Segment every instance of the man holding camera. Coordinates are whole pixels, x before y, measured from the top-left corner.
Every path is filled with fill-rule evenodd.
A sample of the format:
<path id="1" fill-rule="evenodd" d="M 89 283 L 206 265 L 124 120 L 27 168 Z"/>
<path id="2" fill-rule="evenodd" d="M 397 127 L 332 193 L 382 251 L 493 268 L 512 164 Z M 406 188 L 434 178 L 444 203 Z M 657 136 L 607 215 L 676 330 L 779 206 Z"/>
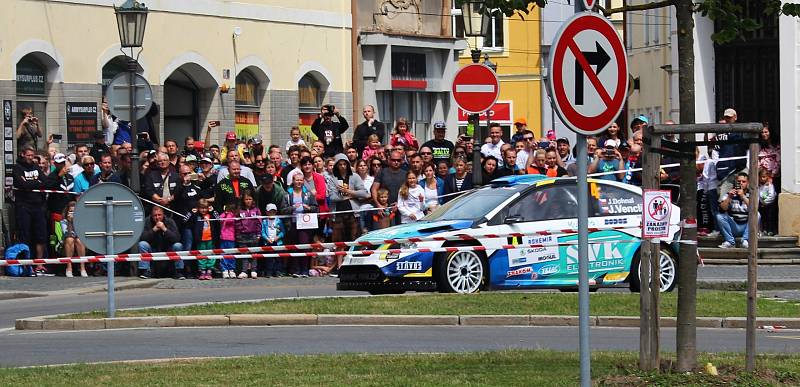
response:
<path id="1" fill-rule="evenodd" d="M 599 176 L 597 178 L 606 180 L 619 181 L 624 177 L 625 172 L 624 161 L 621 154 L 615 147 L 615 142 L 612 140 L 607 140 L 604 147 L 605 148 L 595 150 L 595 159 L 589 164 L 588 173 L 608 173 Z M 620 171 L 618 173 L 609 173 L 608 172 Z"/>
<path id="2" fill-rule="evenodd" d="M 43 135 L 40 127 L 38 118 L 34 116 L 33 111 L 30 107 L 27 107 L 22 109 L 24 116 L 23 120 L 21 121 L 17 130 L 17 149 L 24 149 L 29 146 L 33 148 L 34 152 L 38 152 L 38 138 L 42 137 Z"/>
<path id="3" fill-rule="evenodd" d="M 344 117 L 340 116 L 338 109 L 333 105 L 328 104 L 321 107 L 321 115 L 313 123 L 311 127 L 312 131 L 325 146 L 323 157 L 332 157 L 337 154 L 344 153 L 344 148 L 341 135 L 350 127 Z M 335 115 L 338 122 L 332 121 Z"/>
<path id="4" fill-rule="evenodd" d="M 748 186 L 748 173 L 742 172 L 737 174 L 734 183 L 733 188 L 726 193 L 720 198 L 719 205 L 721 210 L 716 216 L 717 224 L 725 240 L 719 247 L 725 249 L 735 247 L 735 237 L 742 237 L 741 248 L 749 248 L 748 238 L 749 232 L 748 218 L 748 207 L 750 203 L 750 194 Z"/>

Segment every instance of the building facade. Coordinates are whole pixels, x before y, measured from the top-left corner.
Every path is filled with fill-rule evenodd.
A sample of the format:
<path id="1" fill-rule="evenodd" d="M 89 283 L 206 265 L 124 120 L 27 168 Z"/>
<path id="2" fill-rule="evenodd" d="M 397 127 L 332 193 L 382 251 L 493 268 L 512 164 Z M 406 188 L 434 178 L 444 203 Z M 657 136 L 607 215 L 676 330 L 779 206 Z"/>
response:
<path id="1" fill-rule="evenodd" d="M 433 122 L 444 121 L 453 129 L 457 121 L 457 108 L 450 91 L 452 80 L 459 66 L 457 60 L 460 51 L 466 48 L 467 44 L 451 35 L 450 0 L 429 1 L 423 0 L 398 1 L 394 0 L 355 0 L 354 15 L 355 24 L 354 41 L 353 78 L 361 81 L 354 83 L 354 109 L 360 109 L 361 105 L 370 104 L 375 107 L 378 119 L 387 124 L 387 131 L 392 128 L 397 119 L 403 117 L 408 120 L 412 132 L 420 139 L 432 138 Z M 455 131 L 450 130 L 447 137 L 455 138 Z M 360 110 L 354 110 L 353 116 L 360 115 Z"/>
<path id="2" fill-rule="evenodd" d="M 504 137 L 507 141 L 514 132 L 513 122 L 518 118 L 525 118 L 529 127 L 537 137 L 543 136 L 551 126 L 542 125 L 542 57 L 540 53 L 540 30 L 541 8 L 532 7 L 528 14 L 517 13 L 511 17 L 506 17 L 499 12 L 492 17 L 486 38 L 467 38 L 470 48 L 479 48 L 484 56 L 481 61 L 488 57 L 489 61 L 498 66 L 496 71 L 500 84 L 500 91 L 497 103 L 491 110 L 491 121 L 499 123 L 504 131 Z M 452 12 L 454 16 L 454 36 L 463 37 L 463 29 L 458 28 L 460 9 L 454 8 Z M 473 63 L 469 50 L 464 50 L 458 61 L 463 65 Z M 467 114 L 459 110 L 459 127 L 464 131 L 467 124 Z M 485 113 L 480 119 L 487 120 Z"/>
<path id="3" fill-rule="evenodd" d="M 349 118 L 351 101 L 350 30 L 352 22 L 349 1 L 278 0 L 242 0 L 234 3 L 222 0 L 200 0 L 189 2 L 161 1 L 148 2 L 149 12 L 143 48 L 139 60 L 139 71 L 152 87 L 154 107 L 149 113 L 159 140 L 172 139 L 182 142 L 186 135 L 203 138 L 207 121 L 220 121 L 220 126 L 212 131 L 210 141 L 221 144 L 225 131 L 235 131 L 242 138 L 258 133 L 273 143 L 282 144 L 288 139 L 289 128 L 299 124 L 304 113 L 317 112 L 322 104 L 333 103 Z M 38 141 L 41 148 L 49 134 L 62 134 L 63 141 L 55 146 L 61 151 L 80 142 L 91 142 L 91 131 L 99 130 L 99 107 L 108 81 L 126 68 L 126 59 L 121 53 L 114 9 L 122 0 L 7 0 L 0 7 L 0 99 L 11 102 L 14 129 L 18 126 L 23 108 L 31 108 L 40 120 L 45 136 Z M 95 111 L 94 119 L 73 120 L 68 104 L 83 112 Z"/>

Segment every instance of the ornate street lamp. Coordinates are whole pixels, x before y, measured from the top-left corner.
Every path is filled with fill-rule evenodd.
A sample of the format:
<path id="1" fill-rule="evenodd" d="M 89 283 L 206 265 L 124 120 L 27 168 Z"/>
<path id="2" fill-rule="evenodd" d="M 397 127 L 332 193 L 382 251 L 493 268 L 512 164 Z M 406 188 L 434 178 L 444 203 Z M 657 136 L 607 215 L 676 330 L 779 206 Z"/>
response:
<path id="1" fill-rule="evenodd" d="M 484 0 L 464 0 L 461 4 L 461 17 L 463 21 L 465 37 L 485 37 L 488 31 L 489 23 L 491 19 Z M 481 50 L 476 47 L 471 50 L 471 56 L 474 63 L 478 63 L 480 59 Z"/>
<path id="2" fill-rule="evenodd" d="M 128 56 L 129 90 L 129 122 L 133 152 L 131 156 L 130 187 L 138 193 L 140 189 L 139 153 L 138 138 L 136 124 L 136 73 L 138 69 L 138 54 L 134 57 L 134 49 L 142 47 L 145 32 L 148 10 L 144 4 L 134 0 L 128 0 L 119 7 L 114 7 L 120 39 L 121 48 L 129 48 L 131 52 Z"/>
<path id="3" fill-rule="evenodd" d="M 124 4 L 119 7 L 115 7 L 115 11 L 121 46 L 123 48 L 141 48 L 145 32 L 148 10 L 144 4 L 134 0 L 127 0 Z"/>

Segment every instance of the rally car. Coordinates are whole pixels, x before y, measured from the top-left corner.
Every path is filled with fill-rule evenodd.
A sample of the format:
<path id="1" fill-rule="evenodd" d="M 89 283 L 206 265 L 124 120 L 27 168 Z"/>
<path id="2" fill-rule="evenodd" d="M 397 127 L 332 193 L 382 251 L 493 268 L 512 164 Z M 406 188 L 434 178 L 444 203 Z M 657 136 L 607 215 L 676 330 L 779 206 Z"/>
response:
<path id="1" fill-rule="evenodd" d="M 384 241 L 420 237 L 426 239 L 437 236 L 475 235 L 475 239 L 386 244 L 353 247 L 343 261 L 337 289 L 367 291 L 373 294 L 400 293 L 408 290 L 471 293 L 484 289 L 513 289 L 554 288 L 568 290 L 577 288 L 578 272 L 577 216 L 578 199 L 575 178 L 550 178 L 540 175 L 521 175 L 497 179 L 489 185 L 457 197 L 419 221 L 370 232 L 360 237 L 359 241 Z M 638 291 L 640 287 L 638 272 L 642 214 L 642 191 L 639 187 L 611 181 L 589 179 L 589 229 L 598 229 L 589 233 L 589 275 L 591 288 L 629 283 L 631 291 Z M 677 243 L 669 242 L 678 239 L 679 208 L 672 203 L 669 231 L 660 251 L 661 291 L 671 291 L 676 284 L 677 272 Z M 451 246 L 465 246 L 456 251 L 442 252 L 419 251 Z M 362 255 L 357 250 L 398 250 L 404 250 Z M 526 236 L 494 238 L 482 237 L 489 234 L 502 235 L 517 234 Z M 536 245 L 541 247 L 502 248 L 509 245 Z M 468 246 L 484 246 L 473 250 Z"/>

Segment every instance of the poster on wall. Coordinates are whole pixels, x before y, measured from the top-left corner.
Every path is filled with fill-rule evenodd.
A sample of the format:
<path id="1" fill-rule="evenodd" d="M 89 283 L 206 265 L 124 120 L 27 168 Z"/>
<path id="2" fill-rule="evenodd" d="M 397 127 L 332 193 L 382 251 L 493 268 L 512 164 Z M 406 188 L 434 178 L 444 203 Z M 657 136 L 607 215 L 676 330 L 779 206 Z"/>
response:
<path id="1" fill-rule="evenodd" d="M 235 112 L 235 131 L 238 139 L 249 139 L 259 133 L 259 112 Z"/>
<path id="2" fill-rule="evenodd" d="M 80 143 L 90 144 L 94 142 L 94 133 L 99 130 L 98 126 L 97 103 L 93 102 L 66 102 L 66 109 L 67 131 L 67 139 L 68 145 L 72 145 Z"/>
<path id="3" fill-rule="evenodd" d="M 3 100 L 3 121 L 4 143 L 10 143 L 12 148 L 4 151 L 5 177 L 5 188 L 10 189 L 13 184 L 12 173 L 13 175 L 14 158 L 13 149 L 14 131 L 12 117 L 13 117 L 12 104 L 12 100 Z"/>
<path id="4" fill-rule="evenodd" d="M 319 117 L 319 113 L 300 113 L 299 116 L 298 126 L 301 132 L 301 136 L 306 143 L 306 144 L 310 144 L 318 138 L 312 133 L 311 127 L 314 121 Z"/>

